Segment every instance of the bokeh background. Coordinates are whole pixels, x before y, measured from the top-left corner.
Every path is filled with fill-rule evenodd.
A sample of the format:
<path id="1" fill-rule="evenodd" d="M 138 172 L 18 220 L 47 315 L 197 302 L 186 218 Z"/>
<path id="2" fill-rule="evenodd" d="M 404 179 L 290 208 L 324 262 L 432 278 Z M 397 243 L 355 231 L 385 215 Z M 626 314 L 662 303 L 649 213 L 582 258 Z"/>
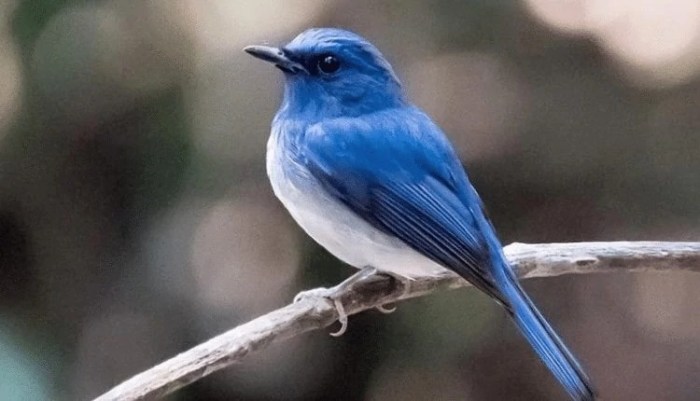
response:
<path id="1" fill-rule="evenodd" d="M 282 82 L 277 70 L 240 52 L 244 44 L 283 43 L 309 26 L 336 26 L 354 29 L 378 45 L 394 65 L 416 103 L 425 108 L 452 137 L 505 243 L 601 240 L 700 240 L 700 3 L 696 0 L 449 0 L 438 1 L 300 0 L 1 0 L 0 5 L 0 400 L 88 400 L 141 370 L 240 323 L 288 303 L 302 289 L 333 284 L 353 273 L 303 235 L 273 196 L 265 177 L 264 156 L 269 124 L 279 102 Z M 176 393 L 171 400 L 563 400 L 565 396 L 496 305 L 474 290 L 460 290 L 403 303 L 393 316 L 369 312 L 351 318 L 348 334 L 337 340 L 320 331 L 286 342 Z M 676 274 L 581 276 L 527 281 L 526 288 L 584 363 L 606 400 L 700 400 L 700 276 Z"/>

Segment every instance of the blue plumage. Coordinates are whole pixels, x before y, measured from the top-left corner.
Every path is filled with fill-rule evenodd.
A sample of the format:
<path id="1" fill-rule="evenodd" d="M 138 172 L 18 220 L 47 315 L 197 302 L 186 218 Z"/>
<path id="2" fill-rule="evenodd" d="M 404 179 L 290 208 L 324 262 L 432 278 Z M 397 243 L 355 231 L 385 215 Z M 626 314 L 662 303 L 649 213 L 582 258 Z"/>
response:
<path id="1" fill-rule="evenodd" d="M 285 74 L 285 90 L 283 103 L 274 120 L 268 148 L 267 166 L 273 189 L 298 223 L 318 242 L 341 259 L 356 267 L 368 266 L 409 277 L 415 273 L 430 274 L 444 268 L 451 269 L 503 305 L 532 347 L 574 400 L 587 401 L 595 399 L 590 382 L 576 360 L 520 287 L 503 254 L 501 245 L 491 224 L 485 216 L 479 199 L 447 138 L 432 120 L 406 99 L 397 76 L 377 49 L 361 37 L 340 29 L 313 29 L 304 32 L 282 49 L 254 46 L 246 49 L 250 54 L 275 63 Z"/>
<path id="2" fill-rule="evenodd" d="M 479 215 L 481 211 L 455 154 L 444 135 L 432 135 L 441 132 L 424 113 L 412 107 L 375 112 L 360 119 L 336 119 L 317 123 L 307 130 L 301 154 L 306 167 L 325 189 L 354 212 L 380 230 L 401 240 L 431 259 L 458 272 L 483 291 L 507 305 L 494 285 L 489 269 L 487 246 L 482 236 L 473 234 L 479 231 L 474 214 L 467 205 L 476 205 Z"/>

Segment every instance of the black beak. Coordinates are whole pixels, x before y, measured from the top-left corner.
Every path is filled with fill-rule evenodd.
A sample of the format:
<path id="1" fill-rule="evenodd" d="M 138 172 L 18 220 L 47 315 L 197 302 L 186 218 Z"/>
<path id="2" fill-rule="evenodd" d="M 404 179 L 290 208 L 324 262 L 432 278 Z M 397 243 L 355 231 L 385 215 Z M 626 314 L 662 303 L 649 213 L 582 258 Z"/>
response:
<path id="1" fill-rule="evenodd" d="M 287 54 L 281 49 L 275 47 L 252 45 L 244 48 L 243 50 L 249 54 L 255 57 L 268 62 L 274 63 L 275 65 L 286 73 L 295 74 L 302 72 L 308 74 L 308 72 L 303 65 L 289 58 Z"/>

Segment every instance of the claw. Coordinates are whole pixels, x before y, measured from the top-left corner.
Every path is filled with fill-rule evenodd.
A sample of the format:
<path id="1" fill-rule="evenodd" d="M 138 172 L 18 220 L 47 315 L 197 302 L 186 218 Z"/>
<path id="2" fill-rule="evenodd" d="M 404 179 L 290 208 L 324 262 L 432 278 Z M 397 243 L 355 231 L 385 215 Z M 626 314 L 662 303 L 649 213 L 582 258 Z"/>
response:
<path id="1" fill-rule="evenodd" d="M 397 307 L 395 306 L 390 307 L 386 307 L 383 305 L 376 307 L 375 309 L 381 313 L 385 314 L 389 314 L 394 313 L 397 309 Z"/>
<path id="2" fill-rule="evenodd" d="M 334 298 L 334 305 L 337 311 L 339 316 L 337 321 L 342 325 L 338 331 L 329 334 L 334 337 L 339 337 L 343 335 L 347 331 L 348 323 L 348 317 L 341 302 Z"/>

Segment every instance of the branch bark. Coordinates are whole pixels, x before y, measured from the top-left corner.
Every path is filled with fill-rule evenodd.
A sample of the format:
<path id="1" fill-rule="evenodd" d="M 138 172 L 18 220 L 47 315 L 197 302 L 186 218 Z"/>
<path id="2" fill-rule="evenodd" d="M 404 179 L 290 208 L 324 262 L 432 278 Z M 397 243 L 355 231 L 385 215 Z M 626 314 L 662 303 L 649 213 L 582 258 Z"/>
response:
<path id="1" fill-rule="evenodd" d="M 329 300 L 321 298 L 305 298 L 299 302 L 288 305 L 230 330 L 130 378 L 93 401 L 133 401 L 156 400 L 182 387 L 241 360 L 248 354 L 265 348 L 272 344 L 310 331 L 324 328 L 334 323 L 338 319 L 337 311 Z M 514 243 L 505 248 L 505 252 L 519 278 L 552 277 L 567 274 L 582 274 L 616 272 L 700 271 L 700 243 L 656 242 L 590 242 L 585 243 L 535 244 Z M 348 316 L 389 303 L 425 295 L 436 291 L 467 286 L 466 282 L 453 274 L 447 273 L 438 277 L 419 277 L 410 284 L 410 288 L 397 288 L 394 281 L 378 274 L 375 279 L 362 281 L 343 292 L 340 299 Z"/>

